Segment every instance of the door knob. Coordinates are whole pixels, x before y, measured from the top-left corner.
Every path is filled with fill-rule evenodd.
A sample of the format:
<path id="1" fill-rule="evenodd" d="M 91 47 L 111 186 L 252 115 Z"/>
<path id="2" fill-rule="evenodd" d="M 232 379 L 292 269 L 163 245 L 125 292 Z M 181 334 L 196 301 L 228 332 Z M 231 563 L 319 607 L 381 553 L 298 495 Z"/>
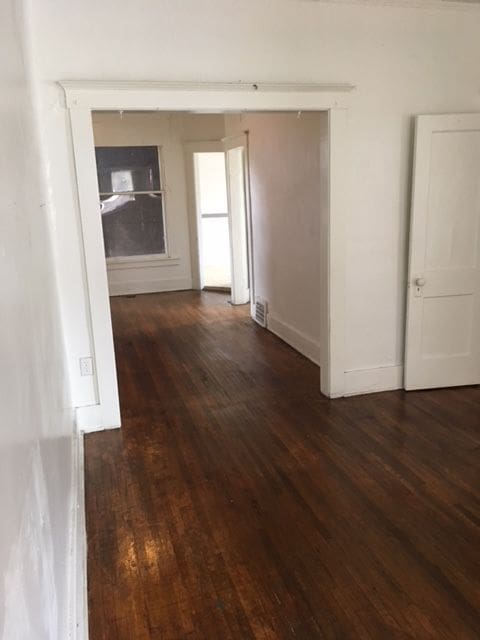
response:
<path id="1" fill-rule="evenodd" d="M 425 286 L 426 282 L 425 278 L 421 277 L 419 277 L 415 279 L 415 284 L 417 287 L 421 287 Z"/>

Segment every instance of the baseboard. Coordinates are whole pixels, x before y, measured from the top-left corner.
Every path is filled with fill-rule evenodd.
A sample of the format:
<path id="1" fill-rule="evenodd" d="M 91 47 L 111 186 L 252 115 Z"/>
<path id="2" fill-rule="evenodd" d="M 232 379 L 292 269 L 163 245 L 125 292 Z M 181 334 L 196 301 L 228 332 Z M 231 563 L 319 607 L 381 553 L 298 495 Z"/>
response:
<path id="1" fill-rule="evenodd" d="M 267 315 L 267 328 L 273 333 L 296 350 L 319 366 L 320 364 L 320 346 L 317 342 L 271 314 Z"/>
<path id="2" fill-rule="evenodd" d="M 388 366 L 369 369 L 345 371 L 345 396 L 373 393 L 403 388 L 403 366 Z"/>
<path id="3" fill-rule="evenodd" d="M 143 280 L 129 280 L 114 282 L 109 281 L 109 295 L 114 296 L 149 293 L 186 290 L 192 289 L 192 282 L 191 278 L 185 277 L 178 277 L 178 278 Z"/>
<path id="4" fill-rule="evenodd" d="M 69 579 L 69 640 L 88 640 L 88 609 L 87 586 L 87 548 L 85 514 L 84 471 L 84 457 L 83 434 L 80 434 L 73 439 L 72 464 L 72 490 L 73 500 L 71 520 L 70 558 Z"/>
<path id="5" fill-rule="evenodd" d="M 78 433 L 87 432 L 91 432 L 103 430 L 101 415 L 101 406 L 97 404 L 95 405 L 91 405 L 79 407 L 76 408 L 76 424 Z"/>

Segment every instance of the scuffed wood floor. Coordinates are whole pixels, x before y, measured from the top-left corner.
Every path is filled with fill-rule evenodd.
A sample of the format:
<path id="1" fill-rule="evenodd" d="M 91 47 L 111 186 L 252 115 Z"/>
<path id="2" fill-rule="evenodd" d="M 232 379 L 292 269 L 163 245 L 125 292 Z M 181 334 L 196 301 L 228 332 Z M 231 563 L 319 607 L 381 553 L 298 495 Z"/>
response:
<path id="1" fill-rule="evenodd" d="M 86 477 L 90 640 L 239 640 L 316 639 L 339 640 L 478 640 L 480 636 L 480 389 L 470 388 L 411 393 L 395 392 L 331 401 L 319 395 L 318 368 L 250 320 L 246 308 L 232 308 L 221 294 L 186 292 L 111 299 L 123 421 L 123 430 L 91 434 L 86 437 Z"/>

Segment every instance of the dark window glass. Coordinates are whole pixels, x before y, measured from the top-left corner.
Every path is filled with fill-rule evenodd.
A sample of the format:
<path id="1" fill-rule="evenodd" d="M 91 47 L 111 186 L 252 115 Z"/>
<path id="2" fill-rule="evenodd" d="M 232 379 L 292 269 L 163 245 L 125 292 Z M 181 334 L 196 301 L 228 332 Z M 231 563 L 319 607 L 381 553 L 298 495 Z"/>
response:
<path id="1" fill-rule="evenodd" d="M 165 235 L 164 228 L 162 194 L 122 194 L 101 197 L 101 211 L 105 250 L 106 257 L 134 256 L 165 253 Z"/>
<path id="2" fill-rule="evenodd" d="M 165 235 L 163 209 L 163 196 L 161 190 L 158 149 L 154 146 L 144 147 L 96 147 L 97 170 L 101 204 L 101 214 L 106 258 L 160 254 L 165 253 Z"/>
<path id="3" fill-rule="evenodd" d="M 98 182 L 100 193 L 139 191 L 157 191 L 161 190 L 158 150 L 156 146 L 147 146 L 143 147 L 96 147 L 96 154 Z"/>

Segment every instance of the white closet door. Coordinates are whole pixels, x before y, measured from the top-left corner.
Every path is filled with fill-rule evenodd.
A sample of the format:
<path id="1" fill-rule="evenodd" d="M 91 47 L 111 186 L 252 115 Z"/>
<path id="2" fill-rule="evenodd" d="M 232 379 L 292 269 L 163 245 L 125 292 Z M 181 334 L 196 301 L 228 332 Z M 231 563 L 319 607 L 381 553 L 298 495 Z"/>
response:
<path id="1" fill-rule="evenodd" d="M 414 389 L 476 384 L 480 382 L 480 114 L 461 114 L 455 115 L 421 116 L 417 119 L 408 285 L 405 372 L 405 389 Z"/>

